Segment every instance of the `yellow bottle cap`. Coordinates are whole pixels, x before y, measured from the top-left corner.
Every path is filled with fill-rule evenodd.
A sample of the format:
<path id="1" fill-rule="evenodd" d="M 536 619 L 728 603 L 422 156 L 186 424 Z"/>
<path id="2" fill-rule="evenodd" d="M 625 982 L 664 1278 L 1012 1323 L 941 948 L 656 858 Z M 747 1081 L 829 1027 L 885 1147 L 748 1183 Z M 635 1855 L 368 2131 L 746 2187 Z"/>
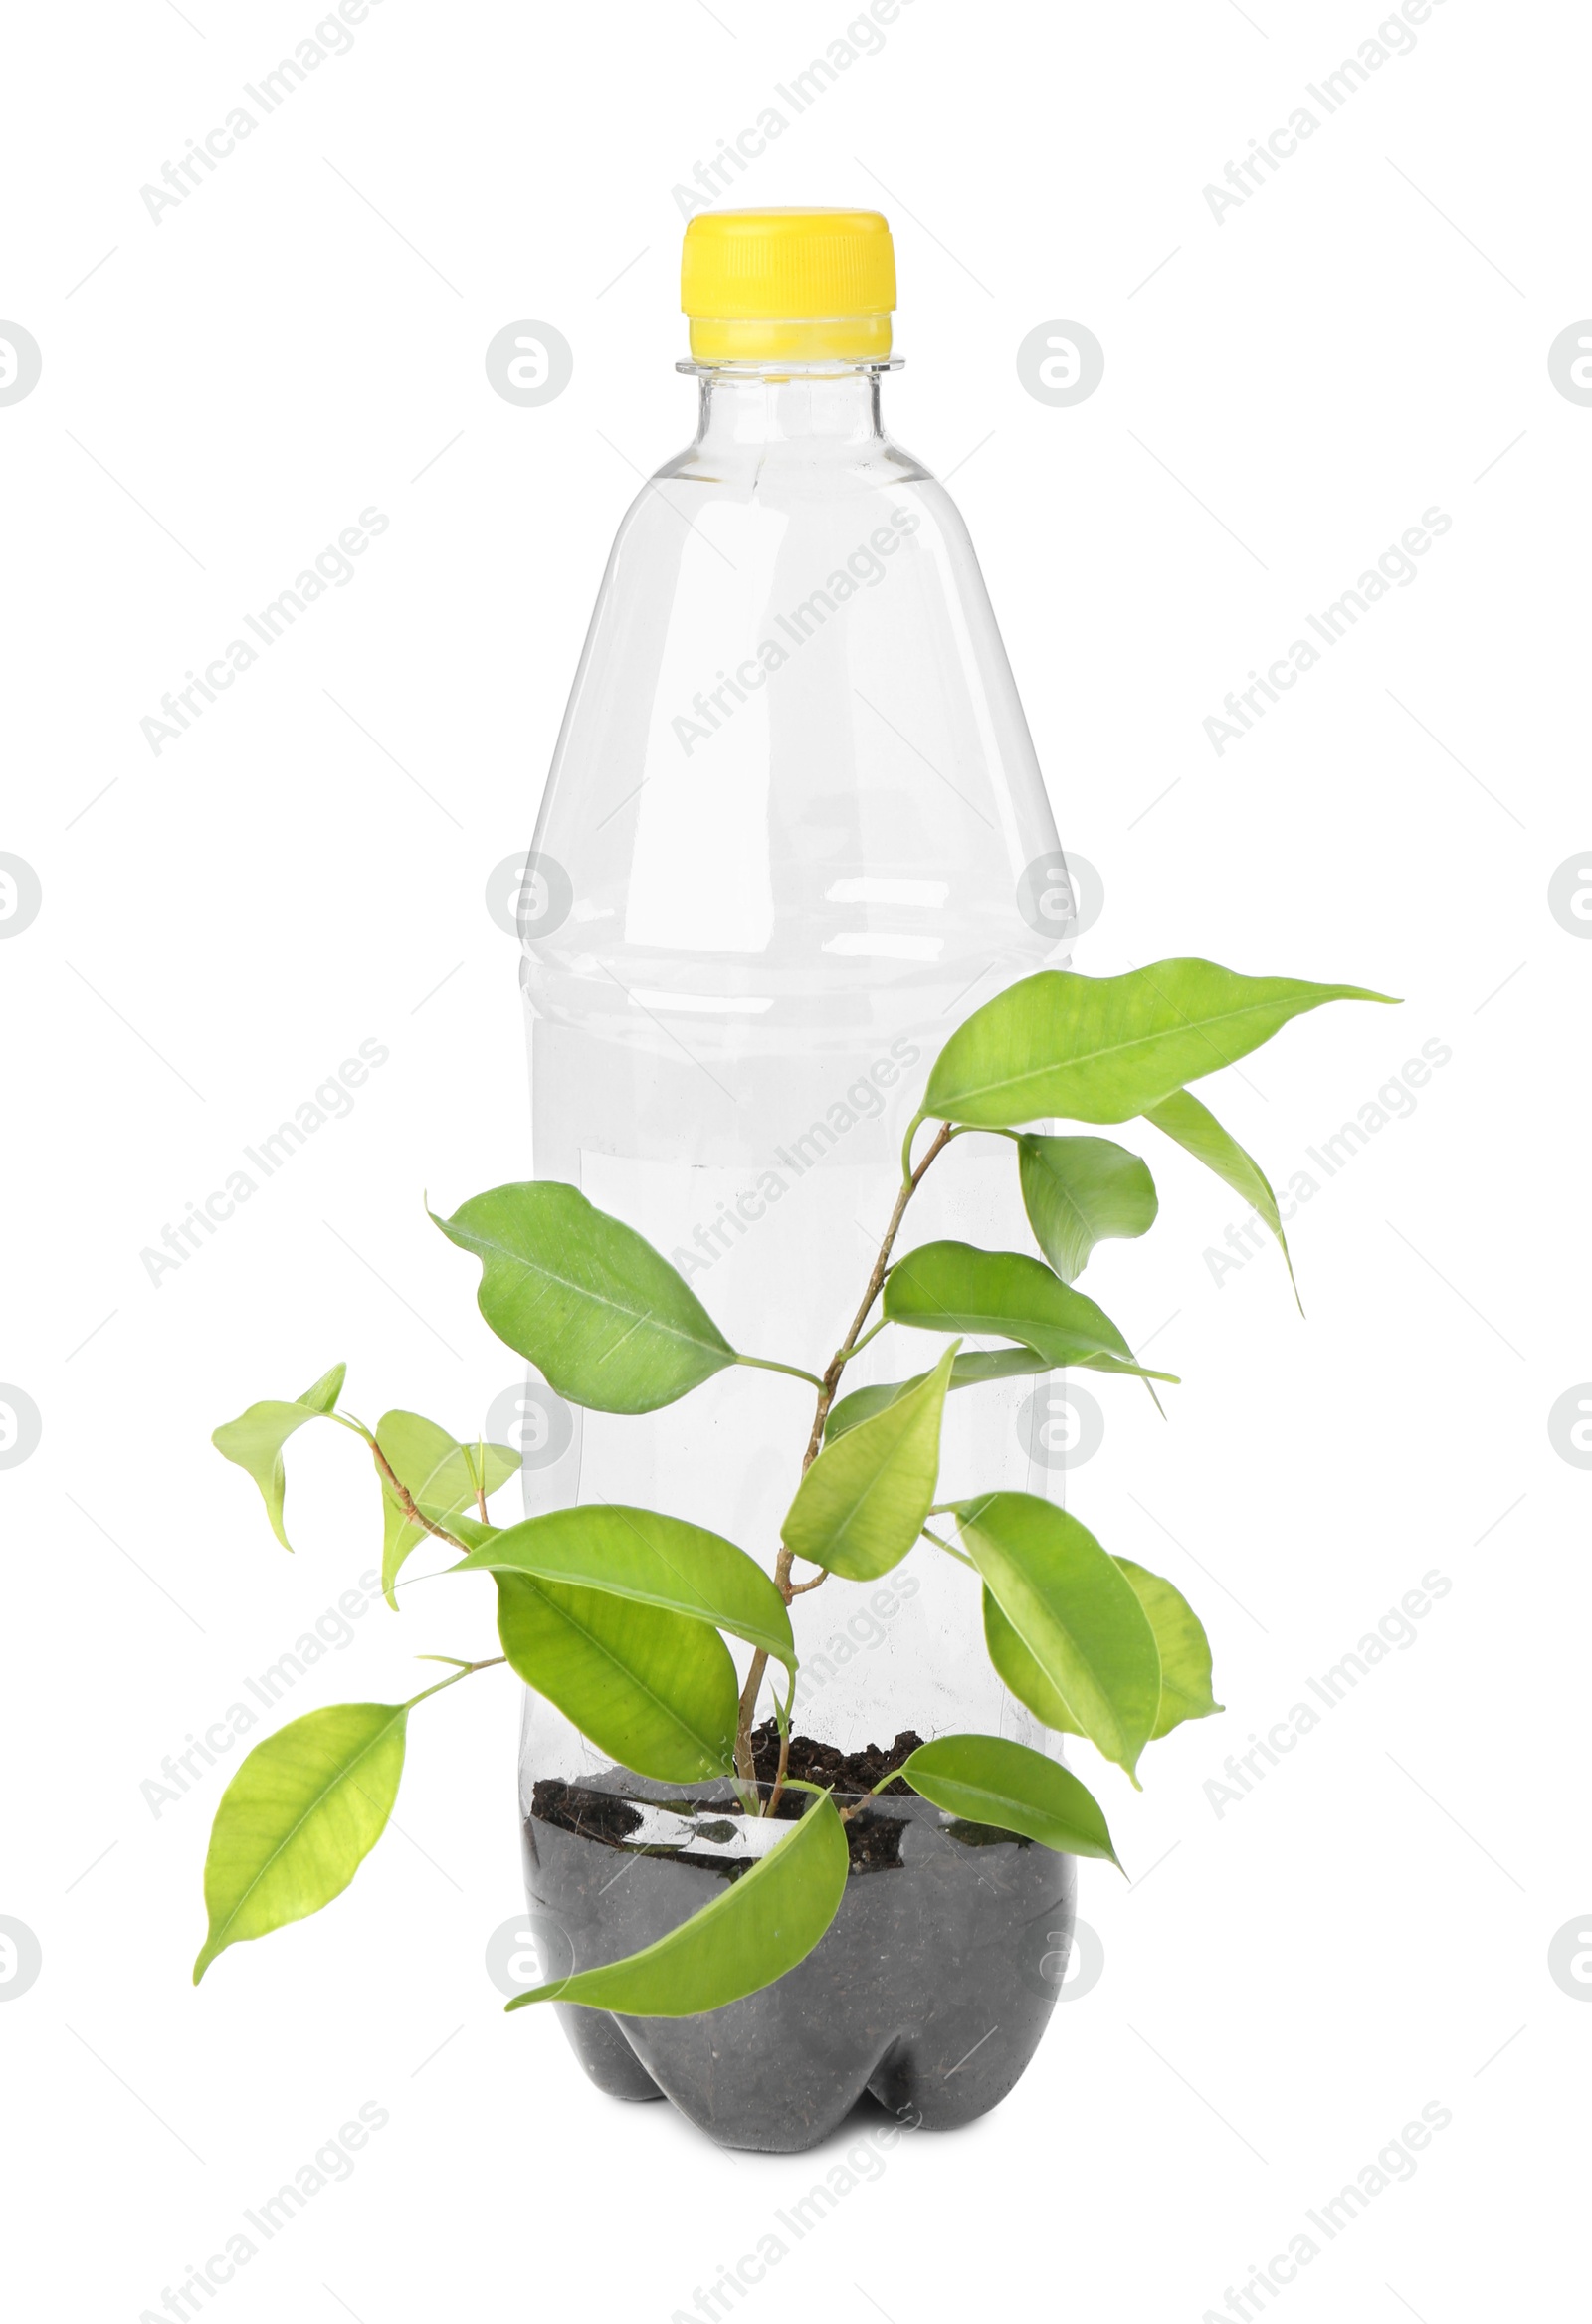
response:
<path id="1" fill-rule="evenodd" d="M 890 356 L 896 292 L 894 246 L 886 218 L 878 212 L 832 207 L 700 212 L 687 224 L 682 263 L 682 309 L 690 319 L 690 351 L 696 362 L 826 361 L 883 360 Z"/>

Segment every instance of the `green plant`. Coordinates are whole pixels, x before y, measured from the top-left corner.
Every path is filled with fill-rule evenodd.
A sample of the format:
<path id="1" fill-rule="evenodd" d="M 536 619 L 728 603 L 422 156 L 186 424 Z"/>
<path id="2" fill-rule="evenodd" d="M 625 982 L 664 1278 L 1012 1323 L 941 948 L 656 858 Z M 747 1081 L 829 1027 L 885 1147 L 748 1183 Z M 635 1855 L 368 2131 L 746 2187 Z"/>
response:
<path id="1" fill-rule="evenodd" d="M 339 1407 L 340 1365 L 294 1401 L 259 1403 L 214 1433 L 218 1449 L 254 1476 L 284 1547 L 285 1442 L 319 1417 L 364 1437 L 381 1480 L 384 1581 L 391 1605 L 406 1559 L 427 1536 L 460 1553 L 450 1572 L 489 1572 L 496 1580 L 500 1654 L 479 1662 L 431 1655 L 453 1672 L 404 1703 L 335 1705 L 296 1719 L 249 1754 L 220 1802 L 204 1874 L 209 1927 L 194 1981 L 225 1948 L 314 1912 L 343 1890 L 385 1826 L 400 1783 L 409 1712 L 483 1668 L 505 1662 L 622 1766 L 669 1784 L 725 1778 L 746 1814 L 773 1813 L 788 1786 L 814 1795 L 800 1818 L 708 1906 L 643 1952 L 536 1988 L 507 2006 L 557 1999 L 639 2014 L 684 2016 L 770 1985 L 811 1951 L 838 1910 L 848 1871 L 847 1806 L 786 1775 L 797 1659 L 788 1605 L 830 1578 L 870 1583 L 926 1542 L 969 1569 L 994 1669 L 1044 1727 L 1084 1737 L 1136 1784 L 1142 1750 L 1182 1721 L 1214 1713 L 1210 1649 L 1198 1618 L 1170 1583 L 1106 1552 L 1078 1519 L 1042 1498 L 1003 1490 L 937 1503 L 940 1423 L 947 1392 L 1068 1365 L 1159 1381 L 1076 1281 L 1098 1240 L 1143 1235 L 1157 1211 L 1151 1174 L 1140 1158 L 1104 1137 L 1042 1135 L 1029 1125 L 1058 1117 L 1096 1127 L 1143 1117 L 1238 1190 L 1288 1248 L 1266 1176 L 1185 1085 L 1251 1052 L 1293 1018 L 1335 998 L 1384 999 L 1354 987 L 1241 976 L 1200 959 L 1171 959 L 1109 979 L 1046 970 L 1006 990 L 966 1019 L 941 1050 L 903 1147 L 900 1186 L 855 1315 L 823 1372 L 733 1350 L 679 1273 L 635 1231 L 556 1181 L 502 1186 L 469 1200 L 439 1228 L 482 1262 L 478 1301 L 488 1325 L 573 1403 L 621 1415 L 658 1411 L 736 1364 L 796 1374 L 815 1389 L 815 1411 L 771 1576 L 728 1540 L 672 1514 L 601 1504 L 572 1507 L 498 1529 L 487 1521 L 488 1497 L 518 1465 L 507 1447 L 461 1443 L 416 1413 L 389 1411 L 373 1431 Z M 1103 1813 L 1081 1782 L 1051 1758 L 997 1737 L 958 1734 L 921 1746 L 898 1773 L 942 1810 L 1064 1851 L 1116 1860 Z M 977 1133 L 1011 1141 L 1025 1208 L 1043 1258 L 940 1240 L 894 1255 L 916 1188 L 954 1142 Z M 951 1336 L 932 1370 L 839 1396 L 848 1365 L 890 1325 Z M 750 1735 L 766 1681 L 782 1744 L 767 1796 L 755 1781 Z M 724 1634 L 752 1650 L 740 1684 Z M 966 1336 L 998 1339 L 994 1350 L 962 1351 Z M 916 1160 L 919 1130 L 939 1125 Z"/>

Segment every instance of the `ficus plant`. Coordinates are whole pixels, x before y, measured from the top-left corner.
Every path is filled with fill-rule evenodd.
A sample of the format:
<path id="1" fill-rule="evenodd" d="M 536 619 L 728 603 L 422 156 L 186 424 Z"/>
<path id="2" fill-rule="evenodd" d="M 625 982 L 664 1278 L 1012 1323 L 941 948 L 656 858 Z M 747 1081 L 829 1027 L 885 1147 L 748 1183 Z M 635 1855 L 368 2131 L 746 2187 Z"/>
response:
<path id="1" fill-rule="evenodd" d="M 1003 1683 L 1047 1730 L 1085 1739 L 1133 1781 L 1146 1744 L 1217 1710 L 1206 1632 L 1172 1583 L 1108 1552 L 1074 1514 L 1031 1494 L 1000 1490 L 936 1500 L 944 1397 L 994 1380 L 1076 1367 L 1162 1382 L 1077 1281 L 1098 1241 L 1144 1234 L 1158 1206 L 1146 1162 L 1113 1140 L 1035 1127 L 1061 1120 L 1098 1128 L 1142 1118 L 1234 1188 L 1288 1248 L 1268 1178 L 1187 1085 L 1252 1052 L 1292 1019 L 1334 999 L 1384 1000 L 1354 986 L 1244 976 L 1198 958 L 1173 958 L 1111 978 L 1042 970 L 970 1014 L 941 1049 L 904 1142 L 898 1191 L 856 1308 L 822 1370 L 733 1349 L 679 1272 L 635 1230 L 556 1180 L 499 1185 L 435 1223 L 482 1266 L 477 1300 L 487 1324 L 571 1403 L 622 1416 L 658 1412 L 736 1365 L 794 1374 L 811 1384 L 815 1404 L 770 1573 L 742 1548 L 678 1514 L 595 1502 L 495 1526 L 487 1503 L 519 1465 L 507 1446 L 461 1442 L 417 1413 L 391 1410 L 372 1429 L 340 1407 L 340 1364 L 294 1400 L 260 1402 L 214 1432 L 218 1450 L 254 1477 L 284 1547 L 285 1444 L 299 1427 L 324 1419 L 364 1439 L 380 1481 L 383 1590 L 393 1607 L 405 1563 L 427 1538 L 457 1554 L 447 1572 L 494 1576 L 500 1653 L 474 1660 L 434 1655 L 450 1672 L 403 1702 L 336 1704 L 295 1719 L 250 1752 L 222 1796 L 203 1881 L 209 1924 L 194 1982 L 225 1949 L 315 1912 L 344 1890 L 387 1823 L 401 1782 L 410 1712 L 487 1667 L 507 1665 L 621 1768 L 671 1786 L 720 1779 L 746 1816 L 775 1814 L 788 1791 L 811 1795 L 801 1812 L 702 1909 L 645 1950 L 535 1987 L 508 2007 L 554 1999 L 637 2015 L 689 2016 L 771 1985 L 813 1950 L 840 1907 L 850 1864 L 844 1824 L 864 1804 L 787 1776 L 797 1659 L 789 1605 L 827 1581 L 870 1584 L 913 1553 L 952 1558 L 969 1572 L 967 1610 Z M 1060 1761 L 1004 1737 L 958 1733 L 922 1744 L 893 1774 L 947 1814 L 1072 1854 L 1117 1860 L 1100 1805 Z M 962 1139 L 1008 1140 L 1037 1252 L 991 1251 L 948 1239 L 901 1247 L 914 1194 Z M 938 1362 L 899 1380 L 842 1391 L 859 1352 L 890 1328 L 948 1339 Z M 781 1740 L 774 1782 L 758 1784 L 751 1735 L 765 1693 Z M 750 1650 L 742 1678 L 725 1639 Z"/>

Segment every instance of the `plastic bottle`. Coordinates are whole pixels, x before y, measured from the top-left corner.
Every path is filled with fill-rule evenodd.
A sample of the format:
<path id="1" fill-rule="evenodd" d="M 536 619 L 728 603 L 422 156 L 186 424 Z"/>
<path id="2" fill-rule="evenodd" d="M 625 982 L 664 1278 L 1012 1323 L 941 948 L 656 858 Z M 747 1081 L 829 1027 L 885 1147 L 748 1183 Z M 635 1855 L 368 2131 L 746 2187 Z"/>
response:
<path id="1" fill-rule="evenodd" d="M 898 1183 L 900 1139 L 937 1048 L 960 1018 L 1006 983 L 1066 958 L 1058 838 L 1018 696 L 965 526 L 943 488 L 882 428 L 881 384 L 890 369 L 896 268 L 887 221 L 869 211 L 787 210 L 697 215 L 687 233 L 682 288 L 700 408 L 696 439 L 649 480 L 620 524 L 537 819 L 522 914 L 536 1175 L 567 1179 L 669 1254 L 737 1349 L 821 1373 L 855 1310 Z M 966 1574 L 924 1554 L 869 1593 L 837 1585 L 797 1598 L 798 1727 L 845 1750 L 971 1725 L 1047 1744 L 987 1666 Z M 577 1411 L 562 1457 L 526 1473 L 530 1509 L 602 1499 L 652 1507 L 713 1527 L 771 1568 L 812 1416 L 812 1390 L 778 1374 L 737 1369 L 645 1421 Z M 1045 1383 L 1024 1379 L 948 1402 L 941 1494 L 1003 1482 L 1044 1491 L 1021 1421 Z M 969 1140 L 924 1183 L 915 1232 L 1027 1248 L 1013 1170 L 991 1142 Z M 531 1705 L 526 1765 L 567 1775 L 596 1762 L 549 1705 Z M 860 1357 L 847 1385 L 925 1370 L 940 1346 Z"/>

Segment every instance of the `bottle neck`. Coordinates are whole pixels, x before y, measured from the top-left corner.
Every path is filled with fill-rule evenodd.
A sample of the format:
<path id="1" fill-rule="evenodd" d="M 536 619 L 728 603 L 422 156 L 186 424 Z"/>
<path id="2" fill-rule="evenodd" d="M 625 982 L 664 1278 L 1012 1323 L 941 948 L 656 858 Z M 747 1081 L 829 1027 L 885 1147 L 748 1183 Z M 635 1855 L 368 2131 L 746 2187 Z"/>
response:
<path id="1" fill-rule="evenodd" d="M 705 369 L 700 374 L 698 447 L 709 452 L 733 447 L 791 445 L 858 446 L 883 443 L 878 368 L 870 364 L 838 369 L 832 367 L 804 369 L 788 365 Z"/>

